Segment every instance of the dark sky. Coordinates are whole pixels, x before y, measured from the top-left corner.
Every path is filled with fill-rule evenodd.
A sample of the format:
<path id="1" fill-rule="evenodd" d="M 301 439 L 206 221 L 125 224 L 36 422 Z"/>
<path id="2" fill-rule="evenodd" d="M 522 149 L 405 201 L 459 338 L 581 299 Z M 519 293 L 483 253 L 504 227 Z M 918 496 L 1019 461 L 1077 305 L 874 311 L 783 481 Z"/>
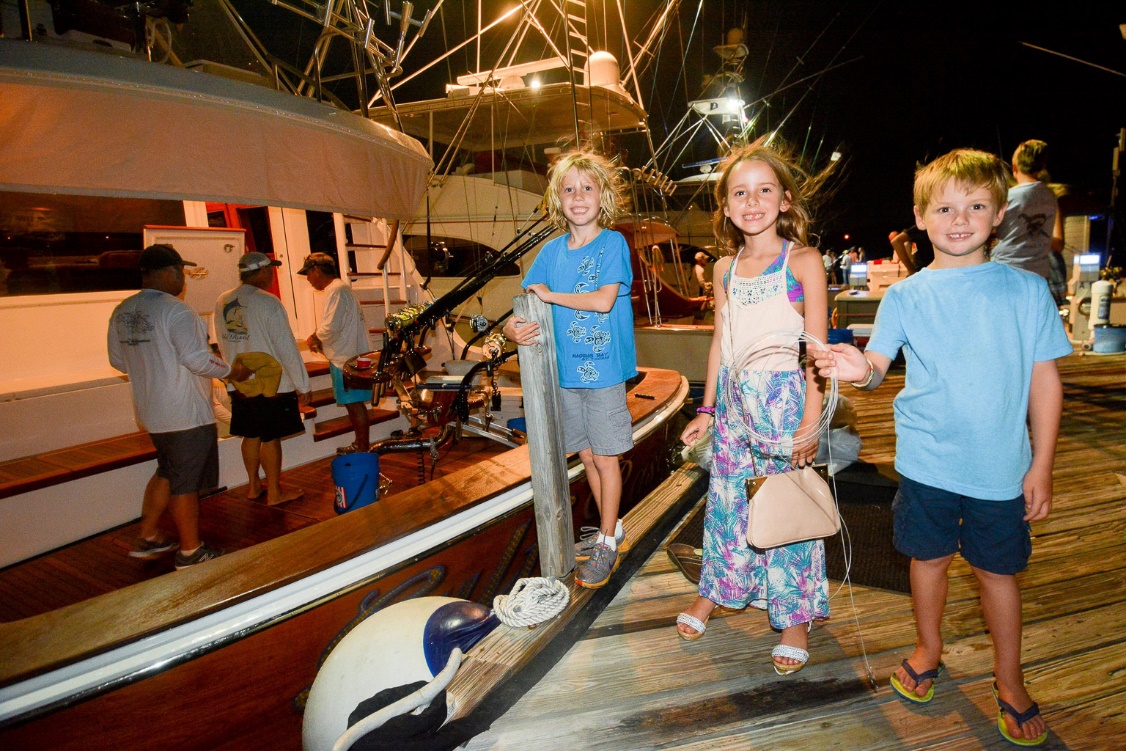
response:
<path id="1" fill-rule="evenodd" d="M 767 96 L 768 109 L 760 121 L 801 150 L 824 157 L 836 147 L 847 156 L 831 198 L 819 210 L 820 229 L 826 245 L 840 245 L 845 231 L 878 255 L 889 252 L 886 235 L 911 223 L 911 188 L 915 165 L 958 147 L 974 147 L 1000 154 L 1007 161 L 1020 141 L 1035 137 L 1049 142 L 1052 180 L 1068 184 L 1072 192 L 1105 206 L 1110 196 L 1112 156 L 1120 128 L 1126 128 L 1126 43 L 1117 27 L 1126 17 L 1109 9 L 1114 3 L 1071 2 L 1051 4 L 950 0 L 943 2 L 738 2 L 734 0 L 684 0 L 659 52 L 659 63 L 641 84 L 656 142 L 685 110 L 686 96 L 698 96 L 703 74 L 714 71 L 719 59 L 712 50 L 730 26 L 744 26 L 749 54 L 745 67 L 744 96 L 749 100 Z M 636 38 L 656 0 L 626 0 L 627 22 Z M 475 2 L 445 4 L 446 38 L 459 39 L 462 9 L 475 13 Z M 1112 73 L 1028 47 L 1024 42 L 1116 70 Z M 600 36 L 601 10 L 591 12 L 590 36 Z M 441 45 L 442 29 L 437 23 L 428 33 L 427 44 Z M 615 12 L 611 4 L 606 24 L 614 53 Z M 814 79 L 777 93 L 779 86 L 809 76 Z M 456 75 L 466 64 L 464 56 L 449 69 Z"/>
<path id="2" fill-rule="evenodd" d="M 731 26 L 743 26 L 750 53 L 745 64 L 744 98 L 766 98 L 760 131 L 776 128 L 794 146 L 822 159 L 835 148 L 847 157 L 834 183 L 835 192 L 817 213 L 824 246 L 841 246 L 846 232 L 876 256 L 888 253 L 887 234 L 911 223 L 911 188 L 915 166 L 959 146 L 989 150 L 1008 160 L 1017 144 L 1031 137 L 1049 142 L 1052 181 L 1066 183 L 1077 201 L 1104 207 L 1110 198 L 1112 153 L 1126 120 L 1126 42 L 1118 29 L 1126 14 L 1109 9 L 1121 3 L 1080 1 L 1050 4 L 953 0 L 933 3 L 904 0 L 877 2 L 682 0 L 678 19 L 669 25 L 656 63 L 641 83 L 656 143 L 685 111 L 687 98 L 699 96 L 703 74 L 715 71 L 719 59 L 712 50 Z M 403 67 L 408 75 L 476 27 L 476 1 L 448 0 Z M 396 92 L 400 101 L 441 96 L 443 83 L 475 66 L 472 46 Z M 624 61 L 614 4 L 591 0 L 588 33 Z M 661 0 L 623 0 L 631 34 L 636 38 Z M 485 23 L 513 4 L 512 0 L 485 0 Z M 481 62 L 495 58 L 510 32 L 494 34 Z M 1116 74 L 1026 46 L 1034 45 L 1112 69 Z M 433 0 L 415 2 L 415 18 L 434 5 Z M 715 145 L 709 141 L 694 158 L 715 156 Z M 307 43 L 316 38 L 317 28 L 298 31 Z M 807 77 L 813 78 L 779 92 L 779 87 Z M 380 37 L 393 38 L 379 18 Z M 293 30 L 293 16 L 284 17 L 284 28 Z M 250 13 L 262 4 L 240 2 Z"/>

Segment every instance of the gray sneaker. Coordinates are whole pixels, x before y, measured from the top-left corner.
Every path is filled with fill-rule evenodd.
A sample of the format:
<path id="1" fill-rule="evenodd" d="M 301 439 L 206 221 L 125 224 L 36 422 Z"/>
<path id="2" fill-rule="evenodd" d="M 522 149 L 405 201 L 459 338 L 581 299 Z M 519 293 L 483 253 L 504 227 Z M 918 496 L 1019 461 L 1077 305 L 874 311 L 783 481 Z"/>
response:
<path id="1" fill-rule="evenodd" d="M 618 551 L 610 549 L 606 544 L 596 544 L 593 548 L 590 558 L 580 565 L 576 579 L 576 583 L 580 586 L 591 589 L 598 589 L 605 585 L 618 566 L 619 560 Z"/>
<path id="2" fill-rule="evenodd" d="M 580 563 L 589 559 L 596 544 L 600 533 L 600 527 L 583 526 L 580 530 L 580 539 L 575 544 L 575 560 Z M 623 530 L 622 536 L 616 536 L 615 540 L 618 552 L 625 553 L 631 548 Z"/>
<path id="3" fill-rule="evenodd" d="M 202 542 L 201 545 L 190 555 L 186 555 L 181 551 L 176 553 L 174 561 L 176 570 L 187 568 L 206 561 L 211 560 L 223 555 L 224 551 L 209 546 Z"/>
<path id="4" fill-rule="evenodd" d="M 161 554 L 175 549 L 178 545 L 177 541 L 159 539 L 155 540 L 148 540 L 144 538 L 139 538 L 136 544 L 135 549 L 129 552 L 129 556 L 145 560 L 150 560 L 157 557 Z"/>

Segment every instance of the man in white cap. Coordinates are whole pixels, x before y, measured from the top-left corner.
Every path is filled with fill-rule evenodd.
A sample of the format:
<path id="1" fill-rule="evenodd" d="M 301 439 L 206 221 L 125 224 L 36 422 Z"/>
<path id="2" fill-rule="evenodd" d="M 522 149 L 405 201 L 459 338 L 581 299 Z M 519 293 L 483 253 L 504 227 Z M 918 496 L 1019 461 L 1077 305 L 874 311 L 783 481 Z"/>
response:
<path id="1" fill-rule="evenodd" d="M 319 324 L 315 332 L 307 338 L 310 351 L 322 353 L 329 361 L 335 402 L 346 408 L 356 438 L 348 448 L 338 449 L 338 453 L 363 452 L 370 448 L 370 419 L 366 403 L 372 399 L 371 389 L 355 389 L 347 387 L 343 380 L 343 367 L 350 358 L 371 351 L 366 327 L 359 303 L 350 286 L 339 278 L 336 261 L 332 256 L 322 252 L 315 252 L 306 257 L 303 266 L 297 273 L 305 276 L 312 287 L 323 294 L 323 309 Z"/>
<path id="2" fill-rule="evenodd" d="M 178 298 L 185 286 L 184 267 L 197 265 L 183 260 L 171 245 L 157 244 L 144 249 L 138 262 L 142 273 L 142 289 L 119 304 L 111 316 L 107 339 L 109 363 L 128 374 L 138 423 L 149 433 L 157 452 L 157 470 L 147 484 L 143 500 L 140 539 L 130 556 L 149 560 L 178 546 L 174 565 L 179 570 L 220 556 L 222 551 L 204 544 L 198 535 L 199 493 L 218 486 L 217 432 L 211 399 L 211 378 L 245 379 L 250 373 L 240 365 L 230 366 L 209 349 L 204 322 L 196 312 Z M 177 530 L 179 542 L 162 537 L 158 523 L 167 510 Z"/>
<path id="3" fill-rule="evenodd" d="M 280 482 L 282 463 L 282 438 L 305 431 L 298 406 L 309 402 L 311 388 L 308 374 L 291 329 L 286 311 L 278 298 L 267 291 L 274 283 L 279 262 L 262 253 L 252 252 L 242 256 L 238 263 L 241 285 L 220 295 L 215 307 L 215 329 L 219 347 L 225 359 L 241 362 L 257 372 L 254 379 L 228 386 L 232 407 L 231 434 L 242 437 L 241 452 L 248 475 L 247 498 L 255 501 L 264 495 L 269 506 L 301 498 L 303 491 L 282 489 Z M 265 473 L 265 487 L 260 476 L 260 469 Z"/>

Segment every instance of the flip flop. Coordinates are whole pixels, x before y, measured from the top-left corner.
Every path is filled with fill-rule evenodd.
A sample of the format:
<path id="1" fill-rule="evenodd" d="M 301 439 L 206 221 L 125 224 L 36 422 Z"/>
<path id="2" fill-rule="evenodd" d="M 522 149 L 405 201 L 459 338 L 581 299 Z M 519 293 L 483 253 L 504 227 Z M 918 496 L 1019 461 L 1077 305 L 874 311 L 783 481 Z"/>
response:
<path id="1" fill-rule="evenodd" d="M 1019 727 L 1041 714 L 1037 703 L 1033 702 L 1031 706 L 1023 712 L 1019 712 L 1011 705 L 1000 698 L 994 684 L 994 694 L 999 707 L 998 718 L 998 729 L 1003 738 L 1013 744 L 1024 747 L 1034 747 L 1044 744 L 1048 735 L 1047 730 L 1038 737 L 1030 739 L 1013 737 L 1007 729 L 1007 725 L 1004 720 L 1004 714 L 1008 713 L 1015 719 Z"/>
<path id="2" fill-rule="evenodd" d="M 944 663 L 940 662 L 936 668 L 918 674 L 905 658 L 900 664 L 914 681 L 916 685 L 928 679 L 932 681 L 931 685 L 925 695 L 920 696 L 913 690 L 906 689 L 893 672 L 890 680 L 890 684 L 893 690 L 902 698 L 916 704 L 926 704 L 934 699 L 934 685 L 937 679 L 945 669 Z"/>

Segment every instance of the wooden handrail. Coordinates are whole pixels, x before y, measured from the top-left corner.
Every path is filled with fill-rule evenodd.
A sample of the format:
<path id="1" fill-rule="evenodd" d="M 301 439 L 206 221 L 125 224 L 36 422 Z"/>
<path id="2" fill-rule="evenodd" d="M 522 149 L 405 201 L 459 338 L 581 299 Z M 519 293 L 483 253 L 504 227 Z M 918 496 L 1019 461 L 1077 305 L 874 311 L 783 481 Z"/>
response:
<path id="1" fill-rule="evenodd" d="M 383 255 L 377 265 L 378 271 L 383 271 L 386 264 L 389 259 L 397 240 L 399 225 L 399 220 L 394 220 L 389 230 L 388 241 Z"/>

